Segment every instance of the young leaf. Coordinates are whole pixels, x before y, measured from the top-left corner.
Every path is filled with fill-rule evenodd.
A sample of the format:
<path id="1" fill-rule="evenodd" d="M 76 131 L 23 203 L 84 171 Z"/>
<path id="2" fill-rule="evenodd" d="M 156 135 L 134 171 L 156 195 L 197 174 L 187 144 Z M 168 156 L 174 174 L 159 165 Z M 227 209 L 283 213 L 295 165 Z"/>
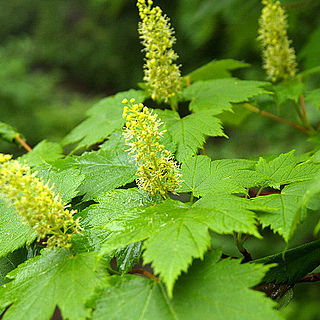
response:
<path id="1" fill-rule="evenodd" d="M 307 162 L 298 163 L 298 162 L 294 155 L 294 150 L 292 151 L 281 155 L 274 159 L 269 162 L 262 158 L 260 158 L 256 166 L 256 172 L 262 176 L 264 176 L 264 182 L 261 184 L 264 186 L 269 186 L 276 189 L 280 189 L 280 186 L 283 185 L 294 182 L 310 180 L 319 172 L 320 168 L 319 166 L 314 164 L 311 162 Z"/>
<path id="2" fill-rule="evenodd" d="M 85 194 L 85 200 L 92 199 L 101 194 L 131 182 L 135 179 L 136 168 L 127 152 L 115 149 L 111 151 L 107 150 L 94 151 L 86 153 L 80 156 L 74 156 L 58 161 L 53 164 L 56 167 L 64 170 L 72 168 L 73 169 L 81 169 L 81 174 L 85 174 L 85 179 L 79 188 L 79 194 Z"/>
<path id="3" fill-rule="evenodd" d="M 0 257 L 4 256 L 13 251 L 21 247 L 25 244 L 29 244 L 33 242 L 35 238 L 35 235 L 31 228 L 26 224 L 22 224 L 22 219 L 15 211 L 14 207 L 9 207 L 0 199 Z"/>
<path id="4" fill-rule="evenodd" d="M 249 289 L 260 282 L 269 267 L 250 264 L 242 264 L 238 261 L 232 260 L 223 260 L 218 262 L 220 254 L 215 251 L 205 256 L 204 261 L 197 261 L 193 264 L 188 273 L 179 278 L 173 293 L 173 298 L 169 299 L 161 282 L 157 282 L 143 278 L 131 276 L 120 278 L 115 286 L 104 289 L 96 301 L 96 307 L 93 313 L 93 320 L 100 320 L 105 319 L 107 313 L 109 319 L 134 320 L 142 319 L 149 320 L 184 320 L 205 319 L 224 320 L 228 319 L 249 320 L 257 320 L 282 319 L 279 313 L 272 309 L 276 304 L 259 292 Z"/>
<path id="5" fill-rule="evenodd" d="M 63 318 L 73 320 L 88 319 L 90 312 L 86 307 L 85 303 L 91 296 L 98 287 L 106 284 L 106 276 L 103 266 L 94 253 L 86 253 L 73 256 L 66 250 L 43 250 L 42 255 L 29 260 L 7 275 L 13 280 L 0 289 L 0 307 L 9 307 L 3 318 L 5 320 L 15 320 L 32 319 L 45 320 L 50 319 L 53 314 L 57 306 L 61 311 Z"/>
<path id="6" fill-rule="evenodd" d="M 232 76 L 230 71 L 241 68 L 245 68 L 251 66 L 247 63 L 246 63 L 231 59 L 224 59 L 222 60 L 214 60 L 206 64 L 195 70 L 186 76 L 186 78 L 189 78 L 191 82 L 209 80 L 211 79 L 228 78 Z"/>
<path id="7" fill-rule="evenodd" d="M 113 131 L 122 127 L 124 123 L 124 119 L 122 117 L 123 107 L 122 100 L 125 98 L 129 99 L 134 97 L 137 103 L 143 102 L 145 95 L 144 91 L 136 90 L 128 90 L 130 91 L 121 92 L 113 96 L 105 98 L 100 101 L 87 111 L 88 118 L 81 123 L 70 132 L 63 140 L 63 144 L 66 145 L 78 142 L 76 149 L 87 147 L 100 142 L 107 138 Z"/>
<path id="8" fill-rule="evenodd" d="M 181 171 L 183 177 L 182 187 L 177 191 L 182 192 L 192 192 L 194 196 L 199 197 L 211 192 L 215 192 L 219 193 L 223 192 L 230 193 L 247 193 L 247 188 L 257 186 L 261 181 L 262 177 L 253 170 L 256 161 L 241 159 L 228 159 L 211 161 L 211 159 L 207 156 L 199 155 L 188 159 L 182 164 Z"/>
<path id="9" fill-rule="evenodd" d="M 14 128 L 8 124 L 1 121 L 0 122 L 0 138 L 8 142 L 13 142 L 16 138 L 17 136 L 21 136 L 21 134 Z"/>
<path id="10" fill-rule="evenodd" d="M 267 82 L 257 81 L 241 80 L 233 78 L 227 78 L 229 79 L 224 79 L 201 81 L 196 82 L 183 90 L 182 95 L 185 100 L 192 100 L 189 106 L 190 110 L 197 112 L 202 111 L 210 111 L 214 116 L 225 110 L 232 110 L 232 103 L 238 103 L 247 101 L 251 98 L 268 92 L 262 87 L 267 85 Z"/>
<path id="11" fill-rule="evenodd" d="M 255 197 L 252 202 L 266 207 L 266 209 L 262 209 L 263 213 L 259 214 L 259 220 L 265 228 L 270 226 L 272 230 L 280 234 L 287 243 L 293 234 L 300 219 L 297 220 L 296 213 L 299 208 L 307 187 L 309 186 L 309 181 L 305 181 L 303 182 L 292 183 L 282 188 L 281 193 Z M 303 208 L 302 217 L 305 215 L 305 208 Z"/>
<path id="12" fill-rule="evenodd" d="M 166 127 L 171 136 L 173 141 L 177 146 L 176 157 L 178 161 L 182 161 L 197 153 L 198 149 L 203 147 L 203 146 L 206 141 L 207 136 L 226 136 L 223 132 L 220 120 L 207 111 L 195 113 L 187 116 L 181 119 L 178 113 L 167 110 L 163 111 L 156 111 L 164 122 L 165 120 Z"/>

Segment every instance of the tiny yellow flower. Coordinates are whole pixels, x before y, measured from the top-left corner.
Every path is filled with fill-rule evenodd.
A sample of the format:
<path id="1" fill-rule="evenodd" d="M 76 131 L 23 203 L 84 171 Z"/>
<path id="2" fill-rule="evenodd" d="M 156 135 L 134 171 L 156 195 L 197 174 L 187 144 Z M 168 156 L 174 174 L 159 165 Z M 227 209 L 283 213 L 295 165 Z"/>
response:
<path id="1" fill-rule="evenodd" d="M 153 3 L 152 1 L 138 0 L 137 3 L 141 20 L 138 30 L 140 35 L 141 42 L 145 48 L 144 80 L 147 82 L 152 99 L 161 102 L 168 102 L 176 93 L 180 91 L 181 85 L 181 76 L 179 66 L 173 63 L 178 57 L 172 48 L 176 40 L 174 36 L 174 31 L 171 27 L 168 16 L 162 14 L 162 10 L 158 6 L 152 7 Z"/>
<path id="2" fill-rule="evenodd" d="M 297 66 L 294 48 L 290 47 L 291 41 L 288 39 L 287 32 L 288 27 L 286 14 L 279 1 L 269 0 L 261 0 L 264 6 L 259 22 L 260 27 L 258 31 L 258 40 L 260 40 L 263 48 L 263 66 L 268 76 L 272 81 L 276 81 L 280 79 L 286 80 L 296 75 L 297 70 Z"/>
<path id="3" fill-rule="evenodd" d="M 166 198 L 168 192 L 175 192 L 180 182 L 181 175 L 179 172 L 180 168 L 173 158 L 170 152 L 164 149 L 166 148 L 158 142 L 166 130 L 160 131 L 160 126 L 163 124 L 156 114 L 151 112 L 147 107 L 142 104 L 132 104 L 125 107 L 124 115 L 127 120 L 123 134 L 127 145 L 131 147 L 127 151 L 132 154 L 137 166 L 137 177 L 136 181 L 139 188 L 153 195 L 159 192 L 162 197 Z M 129 100 L 134 102 L 134 99 Z"/>
<path id="4" fill-rule="evenodd" d="M 31 173 L 31 169 L 29 166 L 20 164 L 17 160 L 10 160 L 12 156 L 0 154 L 0 196 L 10 205 L 14 206 L 18 214 L 22 216 L 24 220 L 33 228 L 37 236 L 38 240 L 44 239 L 48 248 L 62 247 L 67 248 L 71 248 L 71 237 L 73 233 L 77 233 L 81 230 L 78 219 L 74 220 L 73 215 L 77 212 L 74 210 L 68 210 L 66 205 L 63 205 L 60 195 L 53 192 L 51 187 L 40 178 L 35 177 L 37 173 Z"/>

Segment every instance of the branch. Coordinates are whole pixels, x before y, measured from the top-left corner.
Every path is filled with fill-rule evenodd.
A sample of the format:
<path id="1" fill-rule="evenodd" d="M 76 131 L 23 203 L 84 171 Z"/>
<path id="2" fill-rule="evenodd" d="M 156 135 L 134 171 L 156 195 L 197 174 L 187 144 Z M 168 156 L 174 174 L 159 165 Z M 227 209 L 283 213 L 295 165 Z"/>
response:
<path id="1" fill-rule="evenodd" d="M 20 136 L 20 135 L 17 134 L 15 137 L 15 138 L 22 147 L 29 152 L 33 150 L 32 149 Z"/>
<path id="2" fill-rule="evenodd" d="M 158 278 L 151 273 L 143 269 L 132 269 L 132 271 L 127 272 L 131 274 L 132 274 L 136 273 L 144 275 L 146 277 L 151 279 L 155 281 L 159 281 L 159 278 Z"/>
<path id="3" fill-rule="evenodd" d="M 244 257 L 242 261 L 241 260 L 241 264 L 244 263 L 249 262 L 253 260 L 251 254 L 244 248 L 241 250 L 239 250 L 240 252 L 243 256 Z"/>
<path id="4" fill-rule="evenodd" d="M 186 84 L 186 85 L 188 88 L 191 84 L 190 78 L 188 77 L 184 77 Z"/>
<path id="5" fill-rule="evenodd" d="M 301 103 L 303 117 L 306 118 L 306 109 L 304 100 L 304 96 L 302 94 L 300 97 L 300 105 Z"/>
<path id="6" fill-rule="evenodd" d="M 310 274 L 309 274 L 305 276 L 298 281 L 298 283 L 311 282 L 315 282 L 320 281 L 320 273 L 312 273 Z"/>
<path id="7" fill-rule="evenodd" d="M 276 299 L 282 297 L 289 289 L 293 288 L 295 284 L 281 283 L 283 284 L 276 284 L 273 282 L 269 283 L 264 283 L 260 284 L 253 289 L 263 292 L 268 296 L 273 299 Z M 308 274 L 296 282 L 298 283 L 315 282 L 320 281 L 320 273 L 310 273 L 312 274 Z"/>
<path id="8" fill-rule="evenodd" d="M 243 106 L 249 110 L 256 113 L 260 114 L 266 117 L 270 118 L 279 122 L 287 124 L 295 128 L 308 134 L 310 134 L 310 131 L 307 129 L 301 126 L 286 119 L 282 118 L 278 116 L 263 110 L 261 110 L 258 108 L 248 103 L 244 103 Z"/>
<path id="9" fill-rule="evenodd" d="M 258 196 L 262 196 L 274 194 L 281 194 L 281 191 L 280 190 L 266 191 L 260 191 L 260 190 L 258 191 L 252 188 L 249 188 L 249 194 L 250 198 L 256 197 Z"/>

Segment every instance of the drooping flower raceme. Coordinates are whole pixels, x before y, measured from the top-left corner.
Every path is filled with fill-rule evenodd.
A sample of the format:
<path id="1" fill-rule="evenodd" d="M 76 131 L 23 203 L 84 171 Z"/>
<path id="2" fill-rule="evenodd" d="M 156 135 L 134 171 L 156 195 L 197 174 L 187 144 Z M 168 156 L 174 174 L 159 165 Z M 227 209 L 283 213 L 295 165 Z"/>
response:
<path id="1" fill-rule="evenodd" d="M 263 66 L 269 78 L 273 81 L 280 79 L 286 80 L 294 76 L 297 71 L 297 66 L 294 48 L 290 47 L 291 41 L 288 40 L 287 31 L 288 26 L 286 14 L 279 1 L 269 0 L 262 0 L 264 7 L 259 21 L 260 27 L 258 31 L 259 35 L 257 40 L 260 40 L 263 48 L 263 60 L 264 64 Z"/>
<path id="2" fill-rule="evenodd" d="M 162 146 L 159 141 L 166 130 L 160 131 L 160 127 L 162 123 L 157 114 L 151 111 L 141 103 L 135 105 L 135 100 L 131 99 L 129 105 L 127 99 L 123 99 L 123 103 L 128 105 L 124 107 L 123 117 L 126 118 L 126 127 L 123 133 L 126 140 L 126 144 L 130 146 L 129 153 L 132 153 L 137 166 L 137 173 L 138 177 L 136 180 L 139 188 L 144 190 L 153 195 L 159 192 L 165 199 L 167 192 L 174 192 L 177 188 L 179 184 L 181 175 L 179 172 L 179 167 L 172 157 L 171 153 Z"/>
<path id="3" fill-rule="evenodd" d="M 137 5 L 141 21 L 138 29 L 141 41 L 145 48 L 145 54 L 144 79 L 147 83 L 151 94 L 152 99 L 161 102 L 167 102 L 180 90 L 181 84 L 181 76 L 179 66 L 172 62 L 179 58 L 172 48 L 176 40 L 174 36 L 174 31 L 171 27 L 168 17 L 162 13 L 162 11 L 159 6 L 152 7 L 153 1 L 149 0 L 138 0 Z"/>
<path id="4" fill-rule="evenodd" d="M 5 155 L 0 153 L 0 197 L 10 205 L 14 206 L 18 214 L 23 217 L 23 223 L 28 223 L 34 230 L 37 236 L 38 240 L 46 238 L 45 242 L 48 248 L 60 247 L 71 248 L 71 238 L 73 233 L 77 233 L 81 230 L 78 219 L 74 220 L 73 215 L 76 211 L 67 209 L 67 206 L 63 205 L 59 194 L 56 195 L 48 185 L 41 178 L 37 178 L 36 173 L 32 173 L 29 166 L 20 164 L 17 160 L 11 160 L 11 155 Z"/>

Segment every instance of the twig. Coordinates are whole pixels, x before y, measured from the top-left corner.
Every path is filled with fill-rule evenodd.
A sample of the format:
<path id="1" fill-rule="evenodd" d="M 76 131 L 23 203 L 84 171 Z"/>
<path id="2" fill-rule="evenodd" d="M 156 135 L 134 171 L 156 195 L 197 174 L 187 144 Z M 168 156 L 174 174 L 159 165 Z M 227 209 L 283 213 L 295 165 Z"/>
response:
<path id="1" fill-rule="evenodd" d="M 205 145 L 201 150 L 201 154 L 204 155 L 206 155 L 206 150 Z"/>
<path id="2" fill-rule="evenodd" d="M 32 149 L 21 137 L 17 134 L 15 137 L 15 139 L 19 142 L 21 146 L 27 150 L 28 152 L 32 151 Z"/>
<path id="3" fill-rule="evenodd" d="M 159 281 L 159 278 L 158 278 L 151 273 L 143 269 L 132 269 L 132 271 L 128 272 L 128 273 L 132 274 L 137 273 L 141 274 L 155 281 Z"/>
<path id="4" fill-rule="evenodd" d="M 306 109 L 304 100 L 304 96 L 302 94 L 300 97 L 300 105 L 301 103 L 303 117 L 306 118 Z"/>
<path id="5" fill-rule="evenodd" d="M 248 239 L 249 235 L 247 234 L 245 234 L 243 238 L 241 232 L 237 233 L 239 234 L 234 234 L 235 243 L 239 251 L 243 256 L 244 257 L 241 263 L 245 263 L 253 260 L 251 254 L 245 249 L 243 245 L 246 240 Z"/>
<path id="6" fill-rule="evenodd" d="M 242 261 L 241 260 L 241 264 L 244 263 L 249 262 L 253 260 L 251 254 L 244 248 L 241 250 L 239 250 L 240 252 L 243 256 L 244 257 Z"/>
<path id="7" fill-rule="evenodd" d="M 258 191 L 252 188 L 249 188 L 249 192 L 250 198 L 255 197 L 268 195 L 275 194 L 280 194 L 281 192 L 280 190 L 266 191 L 262 191 L 261 187 Z"/>
<path id="8" fill-rule="evenodd" d="M 290 285 L 286 283 L 280 284 L 276 284 L 272 282 L 270 283 L 266 283 L 258 284 L 260 285 L 254 287 L 255 290 L 263 292 L 269 297 L 274 300 L 280 298 L 285 295 L 287 291 L 293 288 L 293 285 Z"/>
<path id="9" fill-rule="evenodd" d="M 260 109 L 248 103 L 244 103 L 243 106 L 249 110 L 253 112 L 257 113 L 275 120 L 282 123 L 285 123 L 295 128 L 308 134 L 310 134 L 310 131 L 307 129 L 299 125 L 288 120 L 275 115 L 266 111 Z"/>
<path id="10" fill-rule="evenodd" d="M 265 292 L 270 298 L 275 299 L 282 297 L 288 290 L 293 288 L 294 284 L 283 283 L 281 284 L 276 284 L 273 282 L 269 283 L 264 283 L 257 285 L 259 286 L 254 287 L 254 289 L 262 292 Z M 296 282 L 298 283 L 315 282 L 320 281 L 320 273 L 310 273 L 312 274 L 308 274 Z"/>
<path id="11" fill-rule="evenodd" d="M 309 274 L 305 276 L 298 281 L 299 283 L 308 282 L 315 282 L 320 281 L 320 273 L 312 273 L 310 274 Z"/>
<path id="12" fill-rule="evenodd" d="M 312 3 L 316 1 L 313 0 L 309 0 L 305 1 L 298 1 L 295 3 L 294 3 L 283 5 L 286 10 L 300 10 L 304 8 L 310 6 L 308 5 L 312 5 Z"/>

